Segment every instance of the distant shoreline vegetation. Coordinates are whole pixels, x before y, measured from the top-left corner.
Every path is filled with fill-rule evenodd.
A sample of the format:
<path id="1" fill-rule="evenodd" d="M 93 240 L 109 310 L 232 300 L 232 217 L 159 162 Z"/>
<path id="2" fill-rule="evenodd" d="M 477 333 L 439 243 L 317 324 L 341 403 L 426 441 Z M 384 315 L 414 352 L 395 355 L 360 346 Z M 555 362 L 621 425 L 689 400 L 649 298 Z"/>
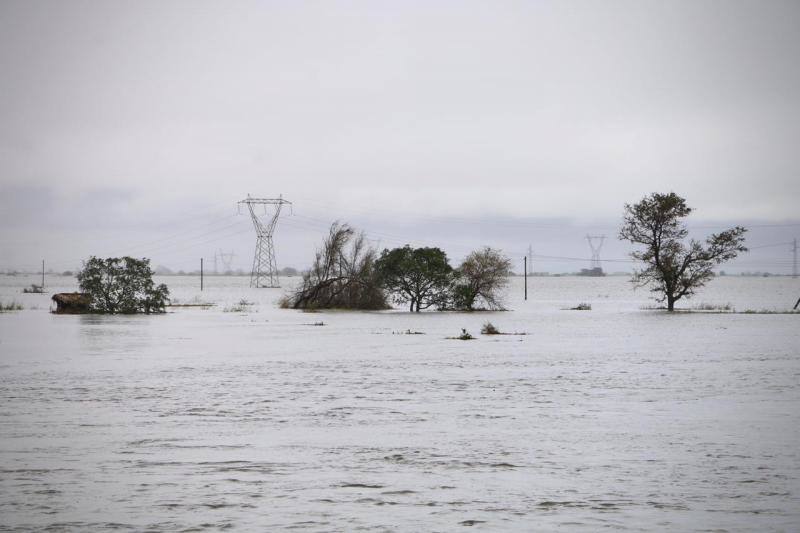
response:
<path id="1" fill-rule="evenodd" d="M 793 277 L 791 273 L 780 273 L 756 271 L 749 271 L 737 273 L 731 273 L 726 271 L 714 272 L 714 277 L 727 277 L 731 278 L 744 277 L 768 278 L 773 277 Z M 527 277 L 587 277 L 596 279 L 596 277 L 582 275 L 578 272 L 528 272 Z M 155 270 L 153 276 L 162 277 L 200 276 L 200 270 L 187 271 L 170 269 L 168 272 Z M 203 271 L 203 276 L 208 277 L 250 277 L 251 273 L 238 269 L 234 271 L 229 271 L 216 273 Z M 41 271 L 35 271 L 7 270 L 0 273 L 0 275 L 13 277 L 18 276 L 41 276 Z M 279 276 L 289 278 L 302 276 L 303 271 L 290 267 L 278 270 Z M 76 272 L 70 271 L 56 272 L 52 271 L 46 271 L 46 276 L 74 277 Z M 633 272 L 616 271 L 606 273 L 604 277 L 630 277 Z M 526 274 L 519 272 L 511 272 L 510 277 L 522 277 Z M 286 273 L 287 269 L 292 273 Z"/>

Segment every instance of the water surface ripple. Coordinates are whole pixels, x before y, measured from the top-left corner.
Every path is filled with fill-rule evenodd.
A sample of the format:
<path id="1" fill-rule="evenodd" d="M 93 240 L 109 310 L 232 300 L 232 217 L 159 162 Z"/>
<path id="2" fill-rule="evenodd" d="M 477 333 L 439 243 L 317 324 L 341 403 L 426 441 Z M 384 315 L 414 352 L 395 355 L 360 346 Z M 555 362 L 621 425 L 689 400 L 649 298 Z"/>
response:
<path id="1" fill-rule="evenodd" d="M 184 308 L 158 317 L 50 316 L 45 306 L 0 316 L 0 531 L 154 531 L 257 530 L 342 531 L 558 530 L 800 531 L 800 336 L 797 315 L 669 315 L 640 309 L 647 301 L 618 278 L 535 280 L 532 300 L 508 299 L 513 312 L 490 314 L 326 313 L 306 314 L 274 308 L 279 291 L 246 289 L 246 279 L 213 279 L 203 297 L 220 303 L 213 309 Z M 727 294 L 765 307 L 800 287 L 791 280 L 718 280 L 705 296 L 727 304 Z M 476 335 L 486 319 L 503 329 L 528 335 L 487 337 L 467 342 L 446 339 L 466 328 Z M 196 294 L 189 279 L 167 278 L 185 299 Z M 257 303 L 245 312 L 225 312 L 224 307 L 244 297 Z M 592 301 L 590 313 L 561 310 L 582 301 Z M 4 280 L 7 294 L 16 281 Z M 425 335 L 397 334 L 410 329 Z"/>

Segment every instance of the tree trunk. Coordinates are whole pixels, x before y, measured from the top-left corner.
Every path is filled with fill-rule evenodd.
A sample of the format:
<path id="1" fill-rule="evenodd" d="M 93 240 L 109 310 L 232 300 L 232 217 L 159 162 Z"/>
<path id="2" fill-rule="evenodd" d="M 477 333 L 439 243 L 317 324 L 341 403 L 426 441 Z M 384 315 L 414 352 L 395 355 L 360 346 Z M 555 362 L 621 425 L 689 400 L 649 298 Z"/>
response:
<path id="1" fill-rule="evenodd" d="M 667 296 L 667 308 L 669 312 L 670 312 L 674 311 L 674 305 L 676 300 L 673 295 L 669 294 Z"/>

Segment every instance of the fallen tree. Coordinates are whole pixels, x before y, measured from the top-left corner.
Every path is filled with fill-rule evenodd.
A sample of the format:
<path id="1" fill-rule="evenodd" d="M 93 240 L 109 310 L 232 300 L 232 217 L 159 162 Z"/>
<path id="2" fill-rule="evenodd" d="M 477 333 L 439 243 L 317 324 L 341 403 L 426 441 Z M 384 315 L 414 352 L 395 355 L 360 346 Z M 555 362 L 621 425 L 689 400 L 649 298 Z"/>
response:
<path id="1" fill-rule="evenodd" d="M 281 306 L 285 308 L 302 309 L 345 309 L 376 310 L 389 308 L 386 295 L 381 286 L 375 266 L 377 252 L 369 246 L 363 233 L 357 233 L 348 225 L 335 222 L 331 227 L 321 247 L 317 252 L 311 269 L 303 273 L 301 283 L 292 293 L 285 296 L 281 301 Z"/>

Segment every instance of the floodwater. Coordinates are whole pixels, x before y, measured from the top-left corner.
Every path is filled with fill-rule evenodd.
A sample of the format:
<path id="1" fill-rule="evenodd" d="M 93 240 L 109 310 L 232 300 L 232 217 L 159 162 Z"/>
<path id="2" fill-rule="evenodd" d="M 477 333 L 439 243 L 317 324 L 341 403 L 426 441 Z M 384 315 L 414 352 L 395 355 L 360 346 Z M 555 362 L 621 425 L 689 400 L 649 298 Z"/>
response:
<path id="1" fill-rule="evenodd" d="M 531 278 L 528 302 L 522 301 L 522 280 L 515 278 L 507 302 L 512 311 L 495 313 L 304 313 L 276 308 L 281 290 L 247 288 L 247 278 L 209 278 L 201 295 L 197 278 L 164 278 L 179 300 L 216 302 L 215 308 L 175 308 L 162 316 L 60 316 L 49 314 L 49 296 L 19 294 L 34 278 L 0 276 L 0 300 L 17 299 L 26 310 L 0 314 L 0 530 L 150 530 L 448 531 L 461 529 L 534 531 L 659 530 L 704 531 L 800 531 L 800 314 L 672 314 L 649 310 L 648 292 L 633 291 L 625 278 Z M 800 279 L 719 277 L 689 303 L 730 304 L 737 309 L 789 309 L 800 295 Z M 527 335 L 481 336 L 480 325 L 488 319 L 503 331 Z M 49 278 L 50 291 L 75 290 L 71 278 Z M 451 340 L 463 327 L 478 338 L 471 341 Z M 592 304 L 592 311 L 563 310 L 583 302 Z M 241 298 L 256 302 L 241 311 L 232 308 Z"/>

